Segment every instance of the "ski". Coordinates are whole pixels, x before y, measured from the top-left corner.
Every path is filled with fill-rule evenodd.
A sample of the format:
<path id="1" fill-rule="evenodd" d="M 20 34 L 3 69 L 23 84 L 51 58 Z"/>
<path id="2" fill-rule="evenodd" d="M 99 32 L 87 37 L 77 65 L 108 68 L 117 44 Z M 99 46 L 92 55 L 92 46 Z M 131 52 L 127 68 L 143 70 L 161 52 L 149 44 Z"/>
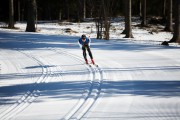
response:
<path id="1" fill-rule="evenodd" d="M 88 65 L 90 67 L 92 67 L 92 65 L 96 67 L 100 67 L 96 64 L 85 64 Z"/>
<path id="2" fill-rule="evenodd" d="M 100 67 L 96 64 L 92 64 L 96 67 Z"/>
<path id="3" fill-rule="evenodd" d="M 90 67 L 93 67 L 89 64 L 86 64 Z"/>
<path id="4" fill-rule="evenodd" d="M 94 63 L 95 64 L 91 63 L 85 63 L 87 66 L 92 67 L 92 66 L 99 67 L 98 65 Z"/>
<path id="5" fill-rule="evenodd" d="M 92 66 L 92 65 L 96 67 L 100 67 L 96 64 L 89 63 L 91 64 L 88 65 Z"/>

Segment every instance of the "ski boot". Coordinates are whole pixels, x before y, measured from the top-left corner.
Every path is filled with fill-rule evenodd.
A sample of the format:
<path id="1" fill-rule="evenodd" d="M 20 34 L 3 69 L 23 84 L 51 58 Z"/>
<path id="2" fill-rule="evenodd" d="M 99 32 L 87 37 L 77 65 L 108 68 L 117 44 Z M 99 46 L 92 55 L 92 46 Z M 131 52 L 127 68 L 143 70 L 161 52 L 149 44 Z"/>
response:
<path id="1" fill-rule="evenodd" d="M 92 64 L 95 64 L 94 60 L 92 59 L 91 58 Z"/>
<path id="2" fill-rule="evenodd" d="M 85 60 L 86 64 L 88 64 L 88 60 L 86 58 Z"/>

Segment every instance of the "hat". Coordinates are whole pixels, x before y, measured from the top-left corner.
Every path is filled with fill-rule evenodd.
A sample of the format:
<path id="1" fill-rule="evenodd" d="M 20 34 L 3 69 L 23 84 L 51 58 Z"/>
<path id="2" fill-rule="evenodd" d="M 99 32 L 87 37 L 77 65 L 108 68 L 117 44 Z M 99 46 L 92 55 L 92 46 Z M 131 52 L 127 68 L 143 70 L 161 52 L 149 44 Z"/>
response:
<path id="1" fill-rule="evenodd" d="M 83 39 L 87 38 L 85 37 L 87 36 L 83 34 L 81 37 Z"/>

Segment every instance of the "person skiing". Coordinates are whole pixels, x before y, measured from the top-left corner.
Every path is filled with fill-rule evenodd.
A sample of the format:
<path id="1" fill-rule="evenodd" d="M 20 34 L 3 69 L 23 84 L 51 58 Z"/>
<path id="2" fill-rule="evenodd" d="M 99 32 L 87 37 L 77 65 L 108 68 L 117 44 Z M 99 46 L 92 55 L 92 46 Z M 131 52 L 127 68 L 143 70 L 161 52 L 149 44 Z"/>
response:
<path id="1" fill-rule="evenodd" d="M 91 59 L 93 65 L 94 64 L 96 63 L 94 62 L 92 53 L 90 49 L 90 45 L 91 39 L 86 37 L 86 36 L 84 33 L 81 37 L 82 38 L 79 38 L 78 42 L 81 49 L 82 47 L 83 52 L 83 56 L 85 60 L 86 64 L 88 64 L 87 55 L 86 54 L 86 50 L 87 50 Z"/>

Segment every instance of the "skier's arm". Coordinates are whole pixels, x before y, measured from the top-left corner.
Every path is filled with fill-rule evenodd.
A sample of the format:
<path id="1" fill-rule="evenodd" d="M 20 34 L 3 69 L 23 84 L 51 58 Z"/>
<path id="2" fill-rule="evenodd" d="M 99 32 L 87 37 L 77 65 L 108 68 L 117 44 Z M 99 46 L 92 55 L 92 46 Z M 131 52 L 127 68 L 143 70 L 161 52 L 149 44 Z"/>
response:
<path id="1" fill-rule="evenodd" d="M 82 48 L 82 43 L 81 45 L 78 39 L 78 41 L 79 47 Z"/>
<path id="2" fill-rule="evenodd" d="M 88 38 L 89 40 L 88 46 L 90 47 L 91 40 L 90 37 Z"/>

